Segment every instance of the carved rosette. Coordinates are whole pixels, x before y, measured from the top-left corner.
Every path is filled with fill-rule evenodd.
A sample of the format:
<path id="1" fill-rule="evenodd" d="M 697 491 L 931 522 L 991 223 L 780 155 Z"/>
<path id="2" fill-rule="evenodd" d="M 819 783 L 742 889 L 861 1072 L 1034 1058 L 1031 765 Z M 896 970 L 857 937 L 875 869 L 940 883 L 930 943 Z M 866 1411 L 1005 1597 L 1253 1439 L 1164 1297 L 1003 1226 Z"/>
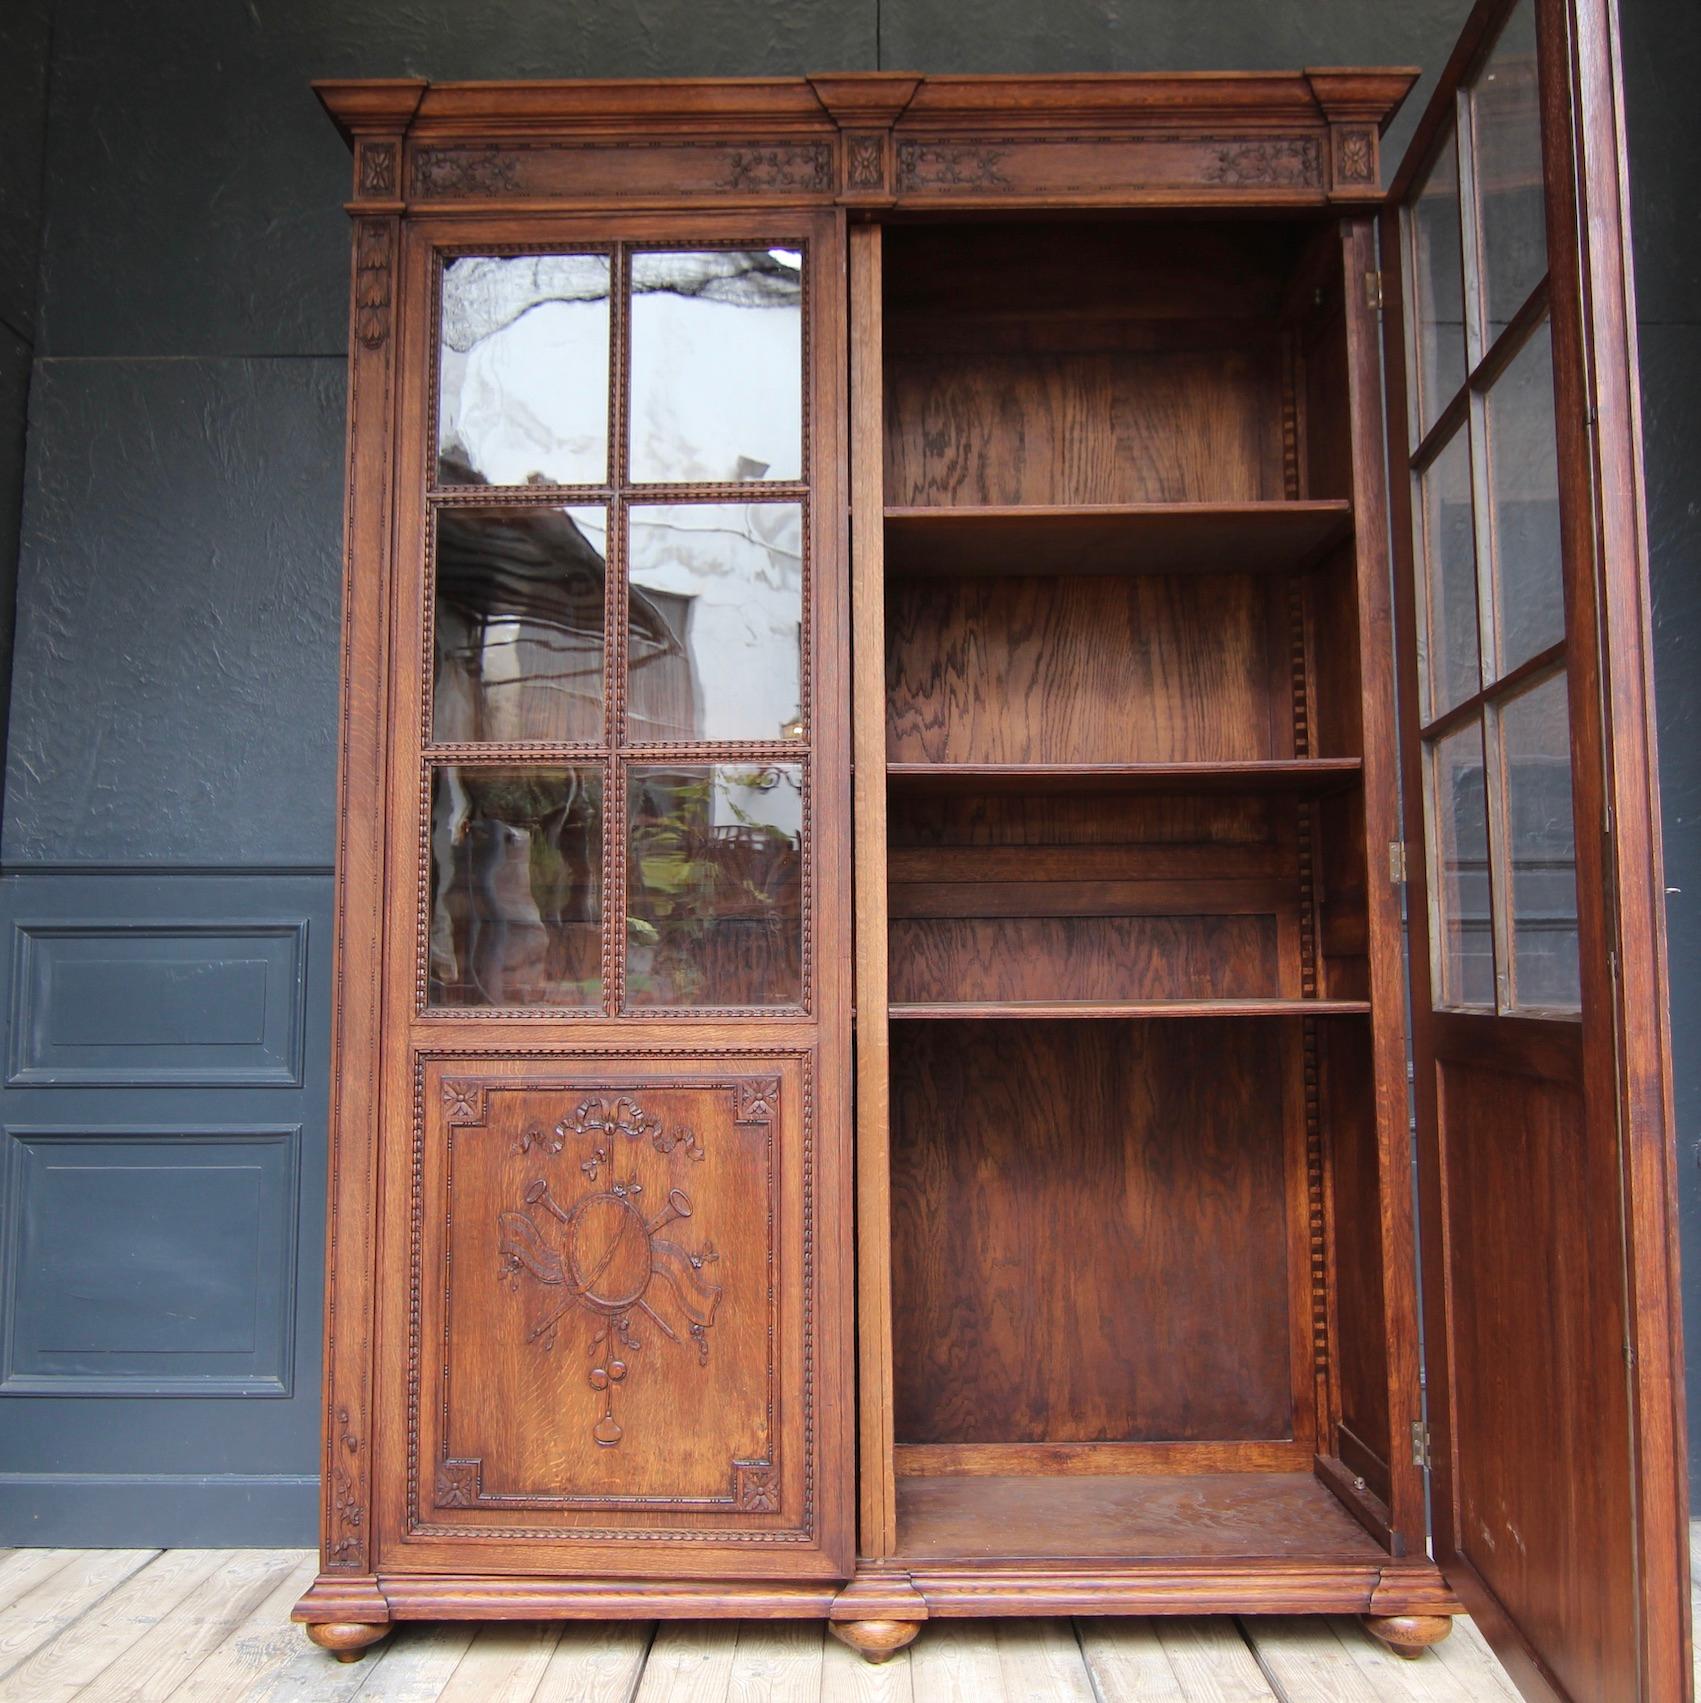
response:
<path id="1" fill-rule="evenodd" d="M 769 1459 L 734 1461 L 734 1497 L 736 1506 L 741 1512 L 764 1513 L 779 1513 L 781 1493 L 779 1471 Z"/>
<path id="2" fill-rule="evenodd" d="M 368 350 L 376 351 L 384 345 L 389 333 L 392 286 L 392 239 L 389 221 L 381 218 L 363 218 L 356 223 L 355 323 L 358 340 Z"/>
<path id="3" fill-rule="evenodd" d="M 764 1125 L 772 1123 L 777 1113 L 780 1085 L 779 1077 L 742 1079 L 737 1086 L 737 1111 L 734 1120 L 741 1125 Z"/>
<path id="4" fill-rule="evenodd" d="M 482 1463 L 475 1459 L 446 1459 L 439 1463 L 436 1477 L 435 1502 L 438 1508 L 469 1508 L 478 1501 L 481 1493 L 480 1478 Z"/>
<path id="5" fill-rule="evenodd" d="M 452 1127 L 475 1127 L 484 1125 L 487 1113 L 487 1086 L 482 1083 L 444 1079 L 441 1090 L 447 1123 Z"/>
<path id="6" fill-rule="evenodd" d="M 1335 133 L 1334 179 L 1339 186 L 1374 186 L 1377 179 L 1377 160 L 1376 137 L 1374 130 L 1360 126 L 1342 126 Z"/>
<path id="7" fill-rule="evenodd" d="M 389 141 L 362 141 L 357 149 L 357 182 L 359 195 L 388 198 L 396 193 L 399 176 L 399 145 Z"/>
<path id="8" fill-rule="evenodd" d="M 866 134 L 851 133 L 845 136 L 845 174 L 847 188 L 852 191 L 879 192 L 885 186 L 884 136 L 877 132 Z"/>

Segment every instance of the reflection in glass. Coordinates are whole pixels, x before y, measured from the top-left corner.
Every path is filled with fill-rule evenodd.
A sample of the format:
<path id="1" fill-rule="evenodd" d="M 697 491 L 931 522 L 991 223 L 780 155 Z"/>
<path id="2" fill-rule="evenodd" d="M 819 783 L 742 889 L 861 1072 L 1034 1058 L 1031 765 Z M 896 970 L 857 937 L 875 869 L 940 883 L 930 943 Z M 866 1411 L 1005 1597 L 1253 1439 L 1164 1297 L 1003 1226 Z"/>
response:
<path id="1" fill-rule="evenodd" d="M 436 515 L 433 738 L 440 742 L 597 742 L 603 726 L 606 510 L 597 508 L 468 508 L 441 508 Z"/>
<path id="2" fill-rule="evenodd" d="M 1534 12 L 1531 0 L 1524 0 L 1513 13 L 1470 94 L 1480 229 L 1479 243 L 1485 351 L 1529 297 L 1547 267 Z"/>
<path id="3" fill-rule="evenodd" d="M 439 381 L 439 483 L 446 485 L 603 484 L 608 476 L 608 415 L 610 262 L 604 254 L 505 257 L 472 256 L 454 260 L 444 267 Z"/>
<path id="4" fill-rule="evenodd" d="M 1468 435 L 1462 427 L 1421 476 L 1423 537 L 1422 548 L 1427 604 L 1422 640 L 1427 652 L 1424 684 L 1427 690 L 1425 719 L 1432 719 L 1479 690 L 1480 680 L 1476 563 Z"/>
<path id="5" fill-rule="evenodd" d="M 628 770 L 630 816 L 626 1004 L 630 1007 L 793 1007 L 802 1003 L 802 766 L 749 764 L 634 766 Z"/>
<path id="6" fill-rule="evenodd" d="M 432 776 L 431 926 L 429 944 L 431 1004 L 455 1007 L 601 1008 L 601 860 L 603 784 L 600 768 L 461 767 L 437 767 Z"/>
<path id="7" fill-rule="evenodd" d="M 678 740 L 776 740 L 801 737 L 802 511 L 798 504 L 739 503 L 632 507 L 630 514 L 630 594 L 628 743 Z"/>
<path id="8" fill-rule="evenodd" d="M 1419 438 L 1427 432 L 1465 380 L 1466 367 L 1462 269 L 1462 250 L 1456 138 L 1449 127 L 1446 143 L 1427 172 L 1410 207 L 1409 223 L 1414 279 L 1413 323 L 1417 344 Z"/>
<path id="9" fill-rule="evenodd" d="M 1506 703 L 1500 714 L 1511 874 L 1512 1004 L 1521 1009 L 1574 1010 L 1580 1007 L 1578 924 L 1569 726 L 1565 676 L 1558 673 Z"/>
<path id="10" fill-rule="evenodd" d="M 1495 381 L 1486 404 L 1489 492 L 1496 588 L 1498 673 L 1504 674 L 1564 635 L 1553 380 L 1550 331 L 1545 322 Z"/>
<path id="11" fill-rule="evenodd" d="M 1431 792 L 1429 801 L 1436 927 L 1434 972 L 1440 1006 L 1493 1008 L 1495 984 L 1485 781 L 1480 721 L 1474 721 L 1436 741 L 1431 749 Z"/>
<path id="12" fill-rule="evenodd" d="M 637 482 L 796 480 L 802 478 L 802 261 L 795 250 L 773 250 L 640 253 L 632 259 L 630 430 L 630 478 Z"/>

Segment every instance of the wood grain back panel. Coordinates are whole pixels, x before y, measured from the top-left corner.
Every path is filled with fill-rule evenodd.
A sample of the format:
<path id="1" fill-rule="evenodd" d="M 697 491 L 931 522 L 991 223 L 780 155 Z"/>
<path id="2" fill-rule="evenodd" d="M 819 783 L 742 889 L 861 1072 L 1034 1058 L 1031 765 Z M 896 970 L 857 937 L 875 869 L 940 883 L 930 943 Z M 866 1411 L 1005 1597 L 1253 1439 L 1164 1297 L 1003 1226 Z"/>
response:
<path id="1" fill-rule="evenodd" d="M 1290 1435 L 1289 1316 L 1285 1244 L 1281 1048 L 1297 1039 L 1290 1022 L 1204 1021 L 1181 1023 L 973 1023 L 899 1025 L 892 1033 L 892 1206 L 896 1438 L 903 1443 L 1273 1438 Z"/>
<path id="2" fill-rule="evenodd" d="M 1277 919 L 1273 911 L 1266 915 L 982 916 L 894 918 L 890 929 L 889 966 L 891 999 L 895 1002 L 938 1000 L 1104 1000 L 1275 997 L 1280 993 Z"/>
<path id="3" fill-rule="evenodd" d="M 1291 755 L 1291 706 L 1287 656 L 1273 625 L 1270 582 L 1251 575 L 897 579 L 888 587 L 888 756 L 891 761 L 1032 763 L 1251 760 Z"/>
<path id="4" fill-rule="evenodd" d="M 981 351 L 909 356 L 888 365 L 886 499 L 893 504 L 1062 504 L 1269 500 L 1283 496 L 1279 374 L 1272 331 L 1269 348 L 1011 353 Z"/>

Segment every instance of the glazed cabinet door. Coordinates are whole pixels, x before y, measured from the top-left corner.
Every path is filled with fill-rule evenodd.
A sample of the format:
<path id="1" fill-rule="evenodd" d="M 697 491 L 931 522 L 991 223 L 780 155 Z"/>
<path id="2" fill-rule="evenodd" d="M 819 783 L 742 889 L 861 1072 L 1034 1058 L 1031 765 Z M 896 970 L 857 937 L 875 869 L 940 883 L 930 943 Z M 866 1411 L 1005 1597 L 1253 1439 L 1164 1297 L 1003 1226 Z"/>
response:
<path id="1" fill-rule="evenodd" d="M 420 222 L 405 235 L 390 730 L 380 1200 L 378 1571 L 747 1580 L 845 1576 L 851 1568 L 848 1155 L 848 770 L 841 562 L 842 252 L 832 217 L 793 213 Z"/>
<path id="2" fill-rule="evenodd" d="M 1612 0 L 1485 0 L 1476 10 L 1396 183 L 1383 231 L 1397 560 L 1434 1534 L 1437 1559 L 1528 1695 L 1597 1701 L 1689 1697 L 1686 1530 L 1675 1252 L 1674 1165 L 1633 326 Z"/>

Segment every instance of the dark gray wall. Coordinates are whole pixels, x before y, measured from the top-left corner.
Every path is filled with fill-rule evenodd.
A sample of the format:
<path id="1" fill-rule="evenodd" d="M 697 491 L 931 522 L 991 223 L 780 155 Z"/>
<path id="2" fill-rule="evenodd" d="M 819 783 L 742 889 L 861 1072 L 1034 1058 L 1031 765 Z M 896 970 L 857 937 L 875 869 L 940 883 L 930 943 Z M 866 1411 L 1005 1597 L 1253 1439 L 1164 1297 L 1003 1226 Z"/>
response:
<path id="1" fill-rule="evenodd" d="M 281 1177 L 257 1128 L 301 1123 L 299 1213 L 266 1281 L 295 1285 L 301 1313 L 292 1386 L 253 1421 L 253 1397 L 198 1404 L 161 1395 L 124 1402 L 126 1446 L 70 1444 L 114 1398 L 30 1394 L 32 1425 L 0 1430 L 0 1531 L 160 1542 L 158 1474 L 207 1480 L 170 1538 L 308 1540 L 312 1524 L 317 1217 L 322 1207 L 326 917 L 332 840 L 348 158 L 306 88 L 311 76 L 413 73 L 444 77 L 701 74 L 907 67 L 933 71 L 1275 67 L 1314 63 L 1408 63 L 1440 69 L 1468 0 L 998 0 L 966 12 L 958 0 L 519 0 L 515 2 L 312 0 L 266 8 L 203 0 L 56 0 L 51 31 L 11 3 L 0 26 L 0 79 L 49 82 L 39 292 L 35 276 L 27 144 L 40 103 L 0 101 L 27 146 L 19 169 L 6 135 L 0 242 L 0 594 L 7 556 L 5 404 L 33 374 L 14 687 L 0 856 L 5 916 L 86 924 L 69 938 L 98 963 L 150 962 L 112 985 L 177 992 L 170 1057 L 197 1058 L 222 1010 L 205 989 L 266 957 L 244 941 L 305 920 L 300 1085 L 262 1080 L 266 1037 L 247 1033 L 248 1075 L 195 1086 L 86 1076 L 124 1047 L 126 999 L 98 1002 L 75 1035 L 53 1030 L 50 999 L 28 1008 L 28 976 L 12 978 L 11 1201 L 42 1171 L 35 1148 L 111 1161 L 126 1127 L 146 1126 L 173 1163 L 190 1137 L 268 1158 L 247 1167 L 270 1212 Z M 1691 1030 L 1701 997 L 1682 947 L 1698 940 L 1701 788 L 1687 651 L 1701 641 L 1693 462 L 1701 436 L 1701 349 L 1693 309 L 1698 264 L 1678 189 L 1696 173 L 1683 95 L 1696 84 L 1696 9 L 1625 0 L 1649 413 L 1670 861 L 1674 885 L 1675 1009 Z M 17 1079 L 22 1034 L 43 1058 L 84 1062 L 80 1087 Z M 1701 1076 L 1679 1044 L 1685 1152 L 1701 1137 Z M 122 1531 L 89 1525 L 101 1501 L 134 1510 Z M 1396 153 L 1425 92 L 1420 90 L 1392 139 Z M 1690 1191 L 1687 1223 L 1701 1225 L 1701 1193 Z M 162 1296 L 182 1272 L 158 1270 Z"/>
<path id="2" fill-rule="evenodd" d="M 31 367 L 36 351 L 36 300 L 42 211 L 49 49 L 48 0 L 15 0 L 0 10 L 0 745 L 4 744 L 25 466 L 25 430 Z"/>
<path id="3" fill-rule="evenodd" d="M 1701 1508 L 1701 621 L 1701 225 L 1695 196 L 1701 180 L 1701 128 L 1694 113 L 1701 82 L 1701 7 L 1662 0 L 1621 0 L 1646 464 L 1664 844 L 1688 1360 L 1691 1506 Z"/>

